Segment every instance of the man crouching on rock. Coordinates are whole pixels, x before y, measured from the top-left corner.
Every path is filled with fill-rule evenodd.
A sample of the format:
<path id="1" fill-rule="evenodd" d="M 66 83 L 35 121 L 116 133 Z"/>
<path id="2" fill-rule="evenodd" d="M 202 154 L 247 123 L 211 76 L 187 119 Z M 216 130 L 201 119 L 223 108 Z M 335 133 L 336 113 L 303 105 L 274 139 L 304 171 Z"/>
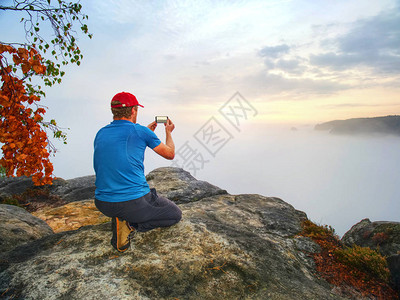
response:
<path id="1" fill-rule="evenodd" d="M 135 96 L 129 93 L 122 92 L 115 95 L 110 103 L 113 116 L 113 122 L 99 130 L 94 141 L 94 166 L 96 177 L 95 206 L 105 215 L 112 218 L 112 234 L 111 245 L 120 252 L 126 251 L 130 246 L 130 240 L 135 232 L 145 232 L 158 227 L 167 227 L 178 223 L 181 219 L 182 213 L 175 203 L 163 197 L 157 195 L 155 189 L 150 189 L 144 174 L 144 154 L 146 147 L 150 147 L 158 154 L 167 159 L 173 159 L 175 155 L 175 147 L 171 134 L 175 127 L 169 119 L 165 124 L 166 140 L 165 144 L 161 142 L 154 132 L 157 126 L 155 121 L 146 127 L 136 123 L 139 106 L 143 107 L 137 100 Z"/>

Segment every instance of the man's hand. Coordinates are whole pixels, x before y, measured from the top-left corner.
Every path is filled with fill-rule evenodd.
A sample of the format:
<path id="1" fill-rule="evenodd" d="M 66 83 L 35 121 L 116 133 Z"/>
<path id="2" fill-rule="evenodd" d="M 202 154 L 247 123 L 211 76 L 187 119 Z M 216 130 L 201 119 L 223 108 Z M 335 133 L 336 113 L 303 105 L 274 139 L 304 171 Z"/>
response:
<path id="1" fill-rule="evenodd" d="M 154 132 L 154 131 L 156 128 L 157 127 L 157 123 L 154 121 L 151 123 L 150 123 L 147 127 Z"/>
<path id="2" fill-rule="evenodd" d="M 164 123 L 166 134 L 166 140 L 165 144 L 163 143 L 159 143 L 161 144 L 152 149 L 160 155 L 165 158 L 170 160 L 174 159 L 175 153 L 175 146 L 172 137 L 171 132 L 174 130 L 175 126 L 172 121 L 169 118 L 167 122 L 168 123 Z"/>
<path id="3" fill-rule="evenodd" d="M 164 123 L 165 128 L 166 132 L 172 133 L 171 132 L 174 130 L 175 126 L 171 120 L 169 118 L 166 123 Z"/>

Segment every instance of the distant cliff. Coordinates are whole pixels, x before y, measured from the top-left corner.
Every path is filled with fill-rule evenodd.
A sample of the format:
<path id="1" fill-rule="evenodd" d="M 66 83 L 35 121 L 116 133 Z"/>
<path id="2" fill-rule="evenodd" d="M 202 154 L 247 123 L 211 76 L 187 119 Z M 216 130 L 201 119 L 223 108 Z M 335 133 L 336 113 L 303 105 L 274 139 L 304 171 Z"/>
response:
<path id="1" fill-rule="evenodd" d="M 315 130 L 323 130 L 328 131 L 333 134 L 389 134 L 400 135 L 400 115 L 393 115 L 389 116 L 368 118 L 356 118 L 344 120 L 335 120 L 315 125 Z"/>

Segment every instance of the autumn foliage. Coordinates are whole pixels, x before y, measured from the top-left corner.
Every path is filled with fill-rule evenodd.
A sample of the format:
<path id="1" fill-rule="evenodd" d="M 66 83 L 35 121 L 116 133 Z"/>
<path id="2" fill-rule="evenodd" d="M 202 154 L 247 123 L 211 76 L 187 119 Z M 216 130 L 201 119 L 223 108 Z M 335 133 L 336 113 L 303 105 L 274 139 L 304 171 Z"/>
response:
<path id="1" fill-rule="evenodd" d="M 52 178 L 53 166 L 49 159 L 47 135 L 41 123 L 46 110 L 38 105 L 41 96 L 29 90 L 29 86 L 24 82 L 23 77 L 33 73 L 37 75 L 44 75 L 46 71 L 42 58 L 35 48 L 26 49 L 22 47 L 18 49 L 9 45 L 0 44 L 0 60 L 2 87 L 0 93 L 0 142 L 2 145 L 3 156 L 0 160 L 0 165 L 5 168 L 7 176 L 31 176 L 35 185 L 52 184 Z M 16 74 L 18 67 L 22 73 L 22 80 Z M 12 64 L 8 64 L 7 56 L 12 58 Z"/>
<path id="2" fill-rule="evenodd" d="M 344 247 L 334 232 L 333 228 L 328 226 L 319 226 L 308 220 L 303 223 L 303 232 L 299 235 L 309 237 L 321 247 L 321 252 L 312 254 L 314 259 L 318 273 L 326 280 L 330 283 L 344 290 L 349 287 L 358 291 L 364 296 L 371 296 L 375 298 L 388 300 L 393 299 L 397 299 L 396 293 L 389 285 L 389 271 L 387 267 L 386 259 L 377 252 L 367 247 L 360 247 L 355 245 L 352 247 Z"/>
<path id="3" fill-rule="evenodd" d="M 82 5 L 78 2 L 68 2 L 64 0 L 13 0 L 0 2 L 0 11 L 12 14 L 19 18 L 25 32 L 25 41 L 17 42 L 13 41 L 9 42 L 4 41 L 0 42 L 0 74 L 1 78 L 0 105 L 0 145 L 4 156 L 0 160 L 0 176 L 31 176 L 35 185 L 51 184 L 53 167 L 49 159 L 50 154 L 57 151 L 48 137 L 47 130 L 53 133 L 53 138 L 66 141 L 66 134 L 58 126 L 55 120 L 44 121 L 45 107 L 39 104 L 41 97 L 45 97 L 45 93 L 38 83 L 42 82 L 49 87 L 61 83 L 61 79 L 65 74 L 61 67 L 71 63 L 80 66 L 83 55 L 77 44 L 76 24 L 81 31 L 90 38 L 92 37 L 85 22 L 89 17 L 82 13 Z M 49 29 L 42 32 L 41 27 Z"/>

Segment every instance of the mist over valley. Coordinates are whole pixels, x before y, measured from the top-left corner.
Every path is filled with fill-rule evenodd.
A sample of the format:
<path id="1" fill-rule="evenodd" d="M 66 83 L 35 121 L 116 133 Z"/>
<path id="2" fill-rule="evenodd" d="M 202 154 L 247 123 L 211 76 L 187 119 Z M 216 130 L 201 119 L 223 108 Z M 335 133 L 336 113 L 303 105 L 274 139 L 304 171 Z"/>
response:
<path id="1" fill-rule="evenodd" d="M 198 178 L 211 182 L 233 194 L 247 193 L 278 197 L 291 204 L 297 209 L 305 211 L 310 219 L 316 222 L 333 226 L 341 237 L 353 225 L 362 219 L 400 221 L 400 175 L 398 171 L 400 167 L 400 137 L 392 135 L 359 136 L 345 135 L 333 135 L 323 131 L 315 131 L 312 126 L 301 126 L 294 130 L 286 126 L 252 127 L 247 129 L 226 144 L 215 157 L 207 156 L 207 151 L 199 149 L 208 160 L 203 169 L 191 173 Z"/>

